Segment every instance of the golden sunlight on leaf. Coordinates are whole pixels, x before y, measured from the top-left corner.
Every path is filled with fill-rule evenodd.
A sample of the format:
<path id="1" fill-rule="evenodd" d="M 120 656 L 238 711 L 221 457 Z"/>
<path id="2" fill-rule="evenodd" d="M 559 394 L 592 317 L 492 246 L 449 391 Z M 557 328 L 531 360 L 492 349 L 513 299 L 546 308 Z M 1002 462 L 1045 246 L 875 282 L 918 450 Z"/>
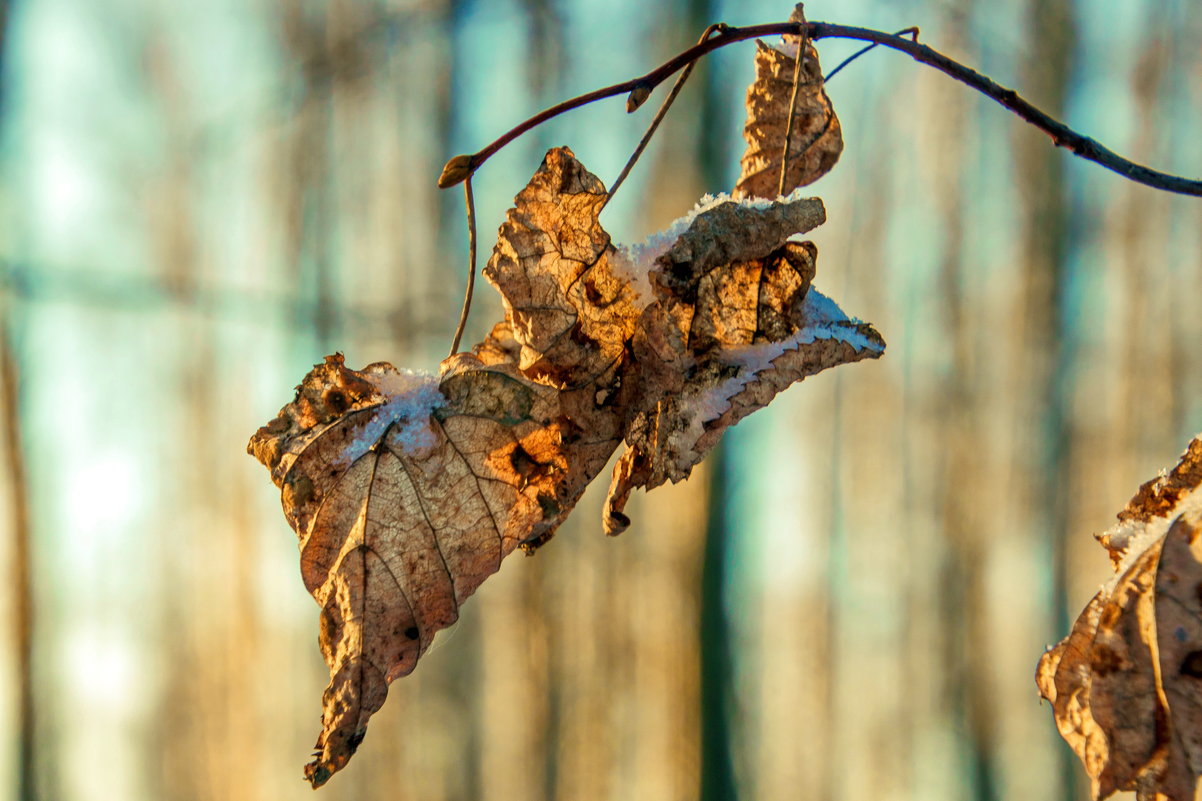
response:
<path id="1" fill-rule="evenodd" d="M 547 542 L 624 438 L 631 447 L 616 471 L 604 526 L 611 535 L 630 525 L 622 509 L 632 489 L 684 479 L 729 426 L 767 403 L 787 385 L 828 367 L 881 355 L 885 343 L 869 325 L 848 319 L 835 304 L 811 288 L 817 251 L 813 244 L 789 239 L 826 219 L 820 200 L 793 198 L 777 202 L 710 201 L 647 246 L 616 249 L 596 219 L 607 197 L 603 185 L 564 148 L 552 149 L 507 216 L 485 275 L 502 295 L 506 316 L 473 351 L 444 360 L 438 377 L 398 370 L 385 362 L 351 371 L 337 354 L 312 370 L 277 417 L 253 436 L 249 447 L 281 488 L 285 514 L 298 535 L 302 578 L 322 609 L 320 644 L 332 677 L 323 699 L 323 729 L 305 776 L 317 787 L 345 765 L 365 736 L 368 719 L 383 705 L 390 682 L 412 671 L 438 631 L 456 622 L 460 606 L 514 549 L 532 550 Z"/>
<path id="2" fill-rule="evenodd" d="M 744 131 L 747 147 L 741 161 L 741 174 L 733 193 L 735 197 L 775 198 L 778 194 L 782 156 L 788 123 L 799 37 L 786 35 L 781 45 L 774 47 L 758 41 L 755 59 L 756 79 L 748 88 L 746 100 L 747 116 Z M 790 139 L 788 169 L 782 193 L 787 194 L 797 187 L 806 186 L 826 174 L 837 162 L 843 148 L 841 126 L 825 89 L 817 52 L 812 43 L 807 43 L 802 65 Z"/>

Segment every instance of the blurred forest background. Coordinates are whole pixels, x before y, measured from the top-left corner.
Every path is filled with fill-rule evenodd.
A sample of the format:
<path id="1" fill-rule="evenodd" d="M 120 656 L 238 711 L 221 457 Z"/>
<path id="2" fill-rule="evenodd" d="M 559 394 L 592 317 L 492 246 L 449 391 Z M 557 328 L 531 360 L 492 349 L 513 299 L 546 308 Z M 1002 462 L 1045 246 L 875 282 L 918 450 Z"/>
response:
<path id="1" fill-rule="evenodd" d="M 1202 204 L 1138 186 L 1066 154 L 996 105 L 897 53 L 878 50 L 839 75 L 829 87 L 848 142 L 840 165 L 812 189 L 826 201 L 830 221 L 816 232 L 819 287 L 885 334 L 886 357 L 810 378 L 729 434 L 723 452 L 685 483 L 635 498 L 632 529 L 615 541 L 601 536 L 599 486 L 535 558 L 511 557 L 411 676 L 397 683 L 353 763 L 320 792 L 324 799 L 670 800 L 991 801 L 1085 798 L 1083 775 L 1036 697 L 1033 667 L 1110 572 L 1091 534 L 1108 526 L 1139 483 L 1172 464 L 1202 419 Z M 69 801 L 312 798 L 300 772 L 315 737 L 326 670 L 316 646 L 318 609 L 300 583 L 295 542 L 264 469 L 243 453 L 248 435 L 274 415 L 311 364 L 340 349 L 353 367 L 379 360 L 433 370 L 449 345 L 466 277 L 462 193 L 434 188 L 442 164 L 558 99 L 642 74 L 695 40 L 706 23 L 784 21 L 790 3 L 608 0 L 6 0 L 3 9 L 0 169 L 0 553 L 4 647 L 0 652 L 0 796 Z M 809 18 L 892 30 L 919 24 L 923 40 L 978 68 L 1123 154 L 1174 173 L 1202 176 L 1202 15 L 1190 0 L 1027 0 L 1008 4 L 954 0 L 814 0 Z M 642 162 L 602 219 L 617 241 L 638 242 L 736 178 L 750 42 L 704 61 Z M 607 183 L 615 177 L 666 89 L 628 118 L 620 98 L 593 105 L 529 134 L 489 163 L 475 181 L 484 262 L 504 212 L 550 146 L 566 144 Z M 488 285 L 480 287 L 466 341 L 476 341 L 501 313 Z M 828 70 L 860 44 L 826 40 L 818 46 Z"/>

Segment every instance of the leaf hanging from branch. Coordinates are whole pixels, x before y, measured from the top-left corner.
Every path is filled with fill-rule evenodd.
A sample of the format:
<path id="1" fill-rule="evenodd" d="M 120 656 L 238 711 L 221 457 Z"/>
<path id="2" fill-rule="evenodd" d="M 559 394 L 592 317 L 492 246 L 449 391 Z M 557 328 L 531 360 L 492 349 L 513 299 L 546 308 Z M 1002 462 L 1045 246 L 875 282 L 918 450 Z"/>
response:
<path id="1" fill-rule="evenodd" d="M 631 446 L 616 472 L 604 527 L 614 534 L 630 523 L 621 510 L 631 490 L 685 477 L 729 425 L 764 405 L 785 386 L 830 366 L 880 356 L 885 344 L 871 326 L 851 320 L 811 287 L 817 248 L 789 238 L 824 221 L 821 201 L 794 197 L 777 202 L 712 200 L 645 247 L 616 249 L 596 218 L 606 199 L 604 187 L 566 148 L 552 149 L 507 216 L 485 275 L 502 295 L 506 316 L 474 350 L 444 360 L 438 378 L 400 371 L 383 362 L 350 371 L 338 354 L 313 369 L 277 417 L 253 436 L 249 447 L 281 488 L 285 513 L 300 540 L 302 577 L 322 609 L 320 643 L 332 677 L 324 696 L 323 729 L 305 776 L 317 787 L 348 762 L 394 679 L 410 673 L 438 631 L 456 622 L 460 606 L 513 549 L 533 550 L 548 540 L 624 438 Z"/>
<path id="2" fill-rule="evenodd" d="M 1043 656 L 1036 674 L 1041 695 L 1051 702 L 1059 732 L 1082 760 L 1092 782 L 1093 797 L 1100 800 L 1118 791 L 1134 790 L 1140 800 L 1193 801 L 1202 771 L 1202 491 L 1202 437 L 1194 439 L 1174 470 L 1146 483 L 1119 516 L 1120 524 L 1098 537 L 1110 553 L 1117 575 L 1096 595 L 1078 619 L 1068 637 Z"/>
<path id="3" fill-rule="evenodd" d="M 758 40 L 755 60 L 756 78 L 746 92 L 747 118 L 743 133 L 748 145 L 741 162 L 741 174 L 733 193 L 735 197 L 775 198 L 778 193 L 782 155 L 789 122 L 789 110 L 800 37 L 786 34 L 780 47 L 772 47 Z M 837 162 L 843 148 L 841 126 L 825 90 L 817 50 L 807 41 L 790 134 L 789 159 L 783 190 L 786 195 L 797 187 L 806 186 L 826 174 Z"/>

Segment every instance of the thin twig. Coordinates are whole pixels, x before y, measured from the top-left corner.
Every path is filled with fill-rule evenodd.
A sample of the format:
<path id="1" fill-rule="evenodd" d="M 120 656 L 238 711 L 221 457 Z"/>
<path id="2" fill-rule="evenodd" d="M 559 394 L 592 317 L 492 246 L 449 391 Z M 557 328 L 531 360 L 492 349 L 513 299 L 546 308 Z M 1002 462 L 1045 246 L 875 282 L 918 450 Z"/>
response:
<path id="1" fill-rule="evenodd" d="M 614 96 L 633 93 L 644 96 L 673 74 L 710 52 L 728 44 L 757 37 L 796 32 L 797 25 L 789 23 L 774 23 L 740 28 L 728 28 L 717 36 L 684 51 L 644 76 L 589 92 L 546 109 L 516 126 L 475 154 L 456 156 L 448 162 L 438 183 L 440 188 L 447 188 L 458 183 L 478 169 L 485 161 L 510 142 L 543 122 L 579 107 Z"/>
<path id="2" fill-rule="evenodd" d="M 1154 170 L 1125 159 L 1094 140 L 1078 133 L 1063 123 L 1056 120 L 1021 97 L 1013 90 L 1002 86 L 980 73 L 921 43 L 875 30 L 824 23 L 811 23 L 811 38 L 849 38 L 873 42 L 906 53 L 919 62 L 935 68 L 989 97 L 1050 136 L 1056 146 L 1065 148 L 1080 157 L 1098 164 L 1132 181 L 1169 192 L 1202 197 L 1202 182 Z"/>
<path id="3" fill-rule="evenodd" d="M 674 101 L 679 94 L 696 64 L 695 61 L 688 64 L 678 77 L 671 90 L 663 102 L 642 138 L 626 164 L 608 191 L 607 204 L 624 181 L 643 152 Z M 715 23 L 706 28 L 697 44 L 703 43 L 716 32 L 724 30 L 728 27 L 725 23 Z"/>
<path id="4" fill-rule="evenodd" d="M 474 199 L 470 175 L 464 182 L 466 213 L 468 229 L 468 246 L 469 251 L 468 264 L 469 268 L 466 292 L 457 328 L 454 337 L 449 356 L 453 356 L 457 353 L 469 314 L 474 289 L 477 242 L 476 232 Z"/>
<path id="5" fill-rule="evenodd" d="M 808 45 L 808 28 L 805 24 L 803 5 L 799 3 L 795 8 L 794 14 L 799 19 L 793 20 L 800 24 L 801 34 L 798 43 L 798 49 L 794 63 L 791 94 L 787 115 L 786 129 L 783 142 L 777 196 L 781 197 L 785 194 L 785 190 L 791 140 L 794 126 L 797 100 L 803 63 L 805 59 L 806 49 Z"/>
<path id="6" fill-rule="evenodd" d="M 1053 143 L 1138 183 L 1173 193 L 1202 196 L 1202 182 L 1157 171 L 1129 161 L 1095 141 L 1078 133 L 1034 106 L 1009 89 L 923 44 L 882 31 L 811 21 L 807 24 L 809 39 L 844 38 L 871 42 L 906 53 L 919 62 L 935 68 L 989 97 L 1053 138 Z M 745 27 L 729 27 L 719 34 L 684 51 L 642 77 L 589 92 L 551 107 L 520 124 L 475 154 L 458 156 L 450 161 L 439 180 L 439 186 L 445 188 L 463 181 L 496 152 L 514 139 L 545 121 L 568 111 L 599 100 L 635 91 L 648 92 L 683 67 L 724 46 L 756 37 L 789 34 L 800 35 L 799 25 L 792 23 L 772 23 Z"/>
<path id="7" fill-rule="evenodd" d="M 862 48 L 849 56 L 827 73 L 823 80 L 824 84 L 830 81 L 835 75 L 860 57 L 879 46 L 879 43 L 874 42 Z M 912 41 L 917 42 L 917 38 L 919 34 L 919 29 L 916 25 L 907 28 L 899 30 L 892 35 L 896 36 L 911 35 Z"/>

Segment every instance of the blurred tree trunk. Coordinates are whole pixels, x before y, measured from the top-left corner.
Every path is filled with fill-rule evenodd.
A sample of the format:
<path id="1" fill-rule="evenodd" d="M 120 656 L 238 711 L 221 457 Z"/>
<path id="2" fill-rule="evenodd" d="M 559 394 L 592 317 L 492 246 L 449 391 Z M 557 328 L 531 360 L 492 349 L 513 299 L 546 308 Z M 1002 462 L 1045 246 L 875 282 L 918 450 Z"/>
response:
<path id="1" fill-rule="evenodd" d="M 706 469 L 708 505 L 700 586 L 701 600 L 699 627 L 701 730 L 701 801 L 737 801 L 740 794 L 735 772 L 735 703 L 732 629 L 728 599 L 733 530 L 730 521 L 733 516 L 730 501 L 731 448 L 738 447 L 739 433 L 732 430 L 709 457 Z M 724 110 L 712 64 L 703 62 L 695 71 L 690 89 L 701 96 L 697 118 L 695 165 L 705 192 L 730 191 L 723 183 L 728 173 L 725 157 L 727 141 L 720 123 Z M 718 0 L 688 0 L 686 31 L 698 33 L 721 18 Z"/>
<path id="2" fill-rule="evenodd" d="M 941 542 L 928 546 L 927 558 L 937 565 L 937 604 L 925 609 L 944 623 L 935 639 L 941 645 L 934 659 L 923 657 L 917 671 L 933 670 L 939 674 L 944 690 L 933 699 L 939 706 L 938 722 L 964 730 L 971 735 L 959 744 L 959 756 L 966 768 L 974 799 L 992 801 L 998 797 L 988 725 L 989 709 L 980 702 L 988 698 L 988 671 L 981 663 L 989 654 L 987 629 L 981 625 L 987 614 L 983 590 L 988 572 L 987 562 L 989 530 L 979 500 L 991 477 L 981 466 L 981 445 L 976 435 L 985 415 L 981 405 L 981 379 L 973 349 L 975 320 L 968 295 L 969 274 L 981 267 L 964 256 L 965 182 L 970 180 L 964 132 L 952 130 L 941 143 L 942 157 L 936 195 L 947 238 L 939 266 L 938 285 L 951 362 L 945 390 L 937 396 L 934 413 L 942 422 L 943 470 L 939 522 Z M 940 45 L 953 51 L 964 49 L 968 38 L 965 9 L 955 17 Z M 941 95 L 953 110 L 949 116 L 965 118 L 968 98 L 956 87 L 940 85 Z"/>
<path id="3" fill-rule="evenodd" d="M 1072 391 L 1073 321 L 1067 318 L 1068 257 L 1071 247 L 1070 202 L 1065 173 L 1066 154 L 1048 145 L 1047 138 L 1023 126 L 1015 135 L 1016 168 L 1021 208 L 1021 241 L 1020 308 L 1024 310 L 1021 357 L 1012 374 L 1026 376 L 1024 391 L 1016 397 L 1029 426 L 1020 439 L 1026 452 L 1018 457 L 1027 463 L 1025 486 L 1018 486 L 1019 496 L 1031 513 L 1031 552 L 1048 554 L 1046 569 L 1052 591 L 1049 609 L 1049 642 L 1070 628 L 1071 620 L 1067 602 L 1068 544 L 1076 533 L 1069 530 L 1069 495 L 1074 485 L 1071 470 L 1074 442 L 1069 401 Z M 1076 53 L 1077 38 L 1072 5 L 1058 0 L 1032 0 L 1028 8 L 1031 52 L 1020 80 L 1026 96 L 1057 119 L 1064 119 Z M 978 687 L 969 699 L 970 726 L 980 754 L 978 777 L 984 783 L 982 799 L 995 796 L 993 763 L 998 716 L 1006 712 L 997 704 L 991 687 Z M 1057 795 L 1070 798 L 1079 795 L 1073 755 L 1062 747 L 1059 751 L 1061 789 Z M 978 654 L 988 653 L 988 642 L 980 642 Z"/>

